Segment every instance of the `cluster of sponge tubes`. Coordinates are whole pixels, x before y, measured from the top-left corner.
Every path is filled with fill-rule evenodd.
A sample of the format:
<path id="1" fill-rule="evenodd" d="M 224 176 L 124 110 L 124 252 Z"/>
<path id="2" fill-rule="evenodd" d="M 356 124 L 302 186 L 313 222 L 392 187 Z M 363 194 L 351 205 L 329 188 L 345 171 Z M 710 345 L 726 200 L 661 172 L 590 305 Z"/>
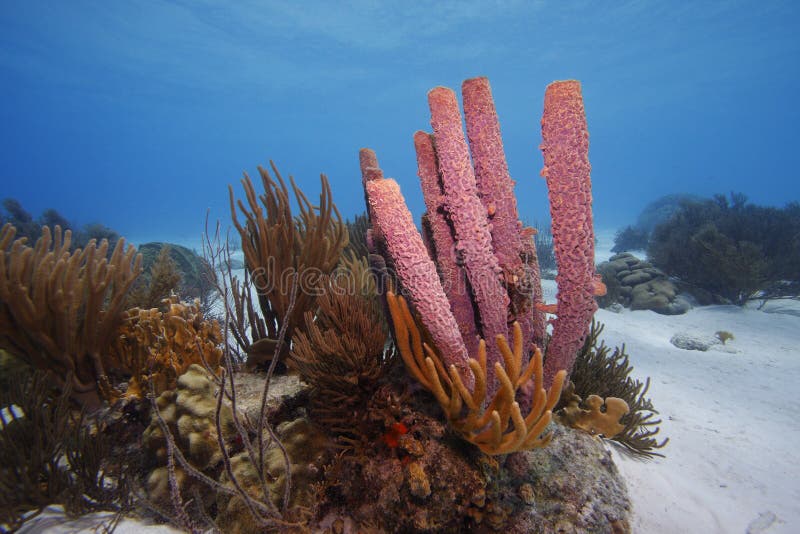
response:
<path id="1" fill-rule="evenodd" d="M 505 363 L 501 344 L 520 329 L 524 368 L 538 349 L 547 345 L 542 384 L 549 388 L 564 379 L 557 373 L 570 371 L 596 308 L 594 296 L 602 289 L 595 276 L 588 135 L 580 87 L 577 81 L 554 82 L 546 90 L 542 129 L 545 166 L 542 172 L 548 184 L 555 253 L 558 266 L 557 304 L 544 304 L 532 228 L 524 228 L 518 216 L 513 180 L 509 176 L 495 107 L 487 78 L 476 78 L 465 81 L 462 87 L 466 137 L 454 90 L 437 86 L 428 95 L 433 133 L 417 132 L 414 136 L 418 167 L 427 213 L 423 216 L 422 233 L 418 231 L 395 180 L 384 178 L 373 150 L 362 149 L 360 159 L 371 227 L 367 238 L 372 253 L 379 255 L 391 268 L 422 327 L 429 350 L 469 388 L 475 387 L 474 360 L 483 339 L 487 355 L 485 409 L 504 389 L 497 369 Z M 514 394 L 522 407 L 535 405 L 538 393 L 532 384 L 521 384 Z M 546 336 L 545 311 L 554 313 L 552 336 Z"/>

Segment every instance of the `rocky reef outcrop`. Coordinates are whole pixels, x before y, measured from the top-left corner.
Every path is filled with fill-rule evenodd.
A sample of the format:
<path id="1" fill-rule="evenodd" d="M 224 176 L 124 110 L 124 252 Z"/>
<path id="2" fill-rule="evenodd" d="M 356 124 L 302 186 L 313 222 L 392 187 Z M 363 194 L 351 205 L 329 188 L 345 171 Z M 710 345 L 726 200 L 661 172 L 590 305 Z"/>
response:
<path id="1" fill-rule="evenodd" d="M 598 265 L 597 270 L 601 275 L 607 288 L 607 294 L 597 299 L 599 304 L 604 309 L 616 304 L 635 310 L 651 310 L 664 315 L 677 315 L 685 313 L 692 307 L 689 301 L 663 271 L 627 252 L 613 255 L 609 260 Z"/>

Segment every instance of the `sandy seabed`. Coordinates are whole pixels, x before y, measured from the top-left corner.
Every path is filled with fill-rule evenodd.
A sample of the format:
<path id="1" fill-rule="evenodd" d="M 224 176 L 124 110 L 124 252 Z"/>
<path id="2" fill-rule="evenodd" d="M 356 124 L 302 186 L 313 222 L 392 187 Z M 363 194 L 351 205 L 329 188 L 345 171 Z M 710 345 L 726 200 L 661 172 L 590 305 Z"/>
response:
<path id="1" fill-rule="evenodd" d="M 662 418 L 661 435 L 671 439 L 663 451 L 667 457 L 643 462 L 615 453 L 615 460 L 627 483 L 634 506 L 634 533 L 800 533 L 800 404 L 797 387 L 800 382 L 800 317 L 729 306 L 713 306 L 693 309 L 685 315 L 666 317 L 647 311 L 612 313 L 601 309 L 595 317 L 606 325 L 602 336 L 609 346 L 625 344 L 636 378 L 652 377 L 649 395 Z M 668 341 L 676 332 L 695 332 L 709 337 L 719 330 L 731 331 L 736 339 L 705 352 L 678 349 Z"/>
<path id="2" fill-rule="evenodd" d="M 758 311 L 757 306 L 710 306 L 694 308 L 682 316 L 664 316 L 649 311 L 597 312 L 596 319 L 606 325 L 601 337 L 610 347 L 625 345 L 636 379 L 652 378 L 648 395 L 662 418 L 661 436 L 671 439 L 662 451 L 666 457 L 647 461 L 634 460 L 615 451 L 614 458 L 628 485 L 634 508 L 633 532 L 645 534 L 703 533 L 794 534 L 800 532 L 800 380 L 800 302 L 775 300 Z M 675 333 L 686 332 L 712 338 L 716 331 L 729 331 L 736 337 L 724 345 L 716 345 L 706 352 L 683 350 L 672 345 L 669 340 Z M 610 258 L 614 232 L 598 232 L 597 262 Z"/>

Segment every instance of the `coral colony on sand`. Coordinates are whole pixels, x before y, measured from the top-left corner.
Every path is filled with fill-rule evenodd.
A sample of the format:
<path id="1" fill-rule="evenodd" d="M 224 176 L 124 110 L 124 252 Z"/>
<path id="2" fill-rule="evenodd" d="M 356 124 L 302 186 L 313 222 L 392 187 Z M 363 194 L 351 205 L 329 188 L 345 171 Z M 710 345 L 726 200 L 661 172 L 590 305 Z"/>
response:
<path id="1" fill-rule="evenodd" d="M 344 225 L 324 174 L 317 206 L 289 179 L 300 213 L 292 214 L 289 188 L 275 166 L 259 169 L 263 194 L 244 176 L 245 201 L 229 193 L 232 222 L 242 240 L 245 280 L 234 277 L 229 247 L 206 235 L 209 282 L 221 295 L 221 321 L 205 318 L 199 302 L 183 303 L 173 292 L 179 278 L 166 263 L 150 270 L 148 286 L 130 291 L 142 270 L 142 256 L 120 239 L 112 252 L 106 240 L 70 252 L 71 232 L 45 228 L 33 248 L 7 223 L 0 231 L 0 366 L 11 356 L 42 373 L 18 380 L 20 388 L 0 388 L 0 453 L 20 460 L 14 465 L 0 464 L 0 528 L 15 528 L 53 503 L 63 504 L 67 514 L 98 508 L 122 513 L 144 509 L 191 531 L 253 532 L 436 531 L 625 531 L 629 500 L 608 453 L 588 435 L 565 428 L 565 423 L 608 437 L 620 431 L 630 448 L 649 456 L 658 447 L 646 386 L 628 379 L 627 357 L 595 343 L 600 329 L 588 330 L 602 286 L 595 276 L 587 131 L 580 86 L 576 81 L 555 82 L 546 88 L 542 147 L 551 206 L 558 289 L 557 304 L 544 303 L 533 231 L 520 222 L 488 79 L 475 77 L 462 84 L 466 136 L 455 92 L 440 86 L 428 92 L 432 131 L 413 134 L 426 211 L 418 232 L 396 181 L 384 178 L 373 150 L 361 149 L 360 162 L 368 218 Z M 410 375 L 433 395 L 410 395 L 415 389 L 394 364 L 399 352 Z M 613 377 L 619 387 L 595 391 L 590 378 Z M 439 419 L 438 404 L 455 433 L 474 447 L 452 439 Z M 87 411 L 74 420 L 68 417 L 70 399 Z M 552 336 L 547 333 L 546 313 L 554 314 Z M 559 402 L 563 405 L 557 425 L 550 425 Z M 575 381 L 561 393 L 575 366 Z M 43 420 L 53 431 L 30 426 Z M 148 296 L 136 308 L 137 294 Z"/>
<path id="2" fill-rule="evenodd" d="M 422 236 L 417 230 L 396 181 L 383 178 L 373 151 L 363 148 L 360 161 L 372 227 L 368 239 L 372 253 L 382 255 L 393 268 L 422 326 L 418 329 L 403 299 L 387 293 L 398 347 L 412 373 L 423 385 L 432 390 L 457 429 L 487 452 L 502 453 L 544 444 L 536 438 L 550 419 L 551 411 L 588 331 L 596 306 L 593 296 L 603 290 L 595 275 L 587 130 L 579 82 L 571 81 L 556 82 L 547 87 L 542 125 L 545 166 L 542 171 L 550 192 L 554 245 L 559 268 L 557 306 L 543 304 L 532 230 L 521 225 L 505 158 L 498 121 L 487 78 L 465 80 L 462 89 L 467 136 L 465 140 L 455 92 L 439 86 L 428 93 L 433 135 L 418 131 L 414 136 L 420 178 L 428 212 L 424 215 Z M 544 310 L 556 313 L 543 370 L 540 349 L 545 341 Z M 514 333 L 514 351 L 508 345 L 509 331 Z M 462 402 L 469 409 L 466 418 L 460 418 Z M 519 405 L 531 409 L 523 421 Z M 429 337 L 424 345 L 417 330 L 423 330 Z M 512 420 L 514 431 L 503 436 Z"/>

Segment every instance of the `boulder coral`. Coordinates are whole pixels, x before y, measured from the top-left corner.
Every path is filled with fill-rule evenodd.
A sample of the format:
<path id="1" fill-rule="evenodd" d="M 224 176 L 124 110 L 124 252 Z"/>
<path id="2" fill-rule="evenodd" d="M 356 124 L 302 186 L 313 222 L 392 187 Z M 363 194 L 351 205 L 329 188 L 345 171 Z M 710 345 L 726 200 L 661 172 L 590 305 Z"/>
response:
<path id="1" fill-rule="evenodd" d="M 146 480 L 147 496 L 154 502 L 171 502 L 167 440 L 159 417 L 167 427 L 177 446 L 191 465 L 201 472 L 215 476 L 220 469 L 223 459 L 223 453 L 219 447 L 217 428 L 222 431 L 222 439 L 227 442 L 237 434 L 230 406 L 223 404 L 217 416 L 216 385 L 205 369 L 193 363 L 177 380 L 177 387 L 163 392 L 154 400 L 159 413 L 153 413 L 151 421 L 142 437 L 146 463 L 153 466 Z M 184 499 L 192 496 L 191 487 L 203 487 L 202 483 L 189 476 L 182 467 L 175 467 L 175 477 Z"/>

